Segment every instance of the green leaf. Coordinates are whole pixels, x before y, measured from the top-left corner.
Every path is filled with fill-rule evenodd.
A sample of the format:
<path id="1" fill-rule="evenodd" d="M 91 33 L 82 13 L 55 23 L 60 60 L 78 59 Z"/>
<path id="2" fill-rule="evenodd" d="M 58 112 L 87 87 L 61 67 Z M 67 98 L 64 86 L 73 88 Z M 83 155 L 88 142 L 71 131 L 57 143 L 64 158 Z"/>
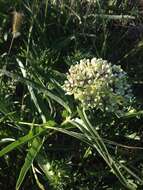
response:
<path id="1" fill-rule="evenodd" d="M 94 127 L 91 125 L 89 121 L 85 115 L 86 114 L 81 112 L 81 116 L 84 120 L 83 122 L 79 122 L 75 120 L 70 120 L 69 122 L 73 125 L 80 129 L 83 133 L 84 134 L 71 131 L 66 130 L 66 126 L 65 129 L 56 127 L 52 127 L 48 125 L 44 124 L 43 125 L 44 128 L 53 130 L 58 131 L 76 138 L 87 144 L 92 147 L 97 149 L 98 150 L 100 154 L 104 159 L 111 169 L 112 172 L 117 176 L 120 181 L 127 189 L 132 190 L 136 190 L 132 188 L 132 186 L 122 173 L 121 170 L 121 168 L 125 170 L 126 172 L 134 177 L 138 180 L 141 181 L 141 179 L 133 173 L 127 168 L 125 167 L 117 161 L 117 162 L 113 160 L 113 159 L 108 152 L 107 147 L 105 150 L 105 145 L 102 139 L 99 135 Z M 21 122 L 21 124 L 32 126 L 32 125 L 39 126 L 41 125 L 28 123 Z M 91 133 L 88 132 L 91 130 Z M 90 129 L 92 126 L 92 130 Z M 97 136 L 96 135 L 97 132 Z M 109 161 L 110 159 L 110 163 Z M 84 123 L 85 122 L 87 123 Z M 83 129 L 85 130 L 82 130 Z"/>
<path id="2" fill-rule="evenodd" d="M 41 141 L 41 138 L 37 137 L 36 139 L 35 137 L 31 144 L 31 148 L 28 151 L 27 155 L 25 159 L 25 162 L 20 172 L 20 174 L 16 184 L 16 190 L 19 190 L 20 187 L 26 175 L 26 174 L 31 166 L 36 156 L 40 150 L 43 144 L 44 140 L 44 137 Z"/>
<path id="3" fill-rule="evenodd" d="M 25 136 L 20 138 L 16 141 L 8 145 L 0 151 L 0 157 L 1 157 L 11 151 L 15 149 L 21 145 L 27 142 L 33 138 L 33 136 L 30 132 L 27 136 L 26 134 Z"/>
<path id="4" fill-rule="evenodd" d="M 42 111 L 40 107 L 36 96 L 35 95 L 35 94 L 33 89 L 34 88 L 29 85 L 27 85 L 30 95 L 31 95 L 31 99 L 32 99 L 34 103 L 36 108 L 37 108 L 37 112 L 38 111 L 40 115 L 42 120 L 44 121 L 42 122 L 46 122 L 46 120 L 45 116 Z M 27 78 L 27 72 L 22 62 L 18 59 L 17 60 L 17 61 L 21 70 L 22 74 L 24 78 Z"/>
<path id="5" fill-rule="evenodd" d="M 45 125 L 49 127 L 52 129 L 56 124 L 54 121 L 50 120 L 51 121 L 46 122 L 46 124 L 42 125 L 44 124 L 40 125 L 39 123 L 38 127 L 39 126 L 38 130 L 36 134 L 33 134 L 30 130 L 29 134 L 26 135 L 20 138 L 16 141 L 8 145 L 0 151 L 0 157 L 1 157 L 11 151 L 17 148 L 21 145 L 38 136 L 42 133 L 46 131 L 47 129 L 47 127 L 45 127 Z M 31 127 L 35 125 L 32 123 L 30 123 L 29 126 L 31 126 Z M 26 123 L 18 122 L 22 124 L 28 125 L 28 123 Z"/>
<path id="6" fill-rule="evenodd" d="M 0 140 L 0 145 L 8 142 L 12 142 L 16 140 L 13 138 L 4 138 Z"/>
<path id="7" fill-rule="evenodd" d="M 9 72 L 4 70 L 0 70 L 0 72 L 4 72 L 2 73 L 14 79 L 16 78 L 17 80 L 21 80 L 20 81 L 25 83 L 31 87 L 38 90 L 39 91 L 43 93 L 53 100 L 60 104 L 61 105 L 70 113 L 71 113 L 71 110 L 67 102 L 63 101 L 62 98 L 61 98 L 53 93 L 53 92 L 50 91 L 46 88 L 31 80 L 23 77 L 18 76 L 20 75 L 13 74 Z"/>
<path id="8" fill-rule="evenodd" d="M 15 112 L 11 112 L 9 108 L 10 107 L 7 103 L 3 98 L 0 98 L 0 112 L 1 112 L 12 121 L 16 120 L 16 116 L 15 118 L 14 115 Z M 2 118 L 0 121 L 1 123 Z"/>
<path id="9" fill-rule="evenodd" d="M 91 139 L 91 144 L 95 145 L 95 147 L 99 153 L 100 154 L 111 169 L 112 172 L 116 175 L 119 180 L 127 189 L 132 190 L 136 190 L 134 189 L 136 188 L 131 185 L 129 180 L 123 174 L 120 169 L 123 168 L 123 164 L 122 166 L 119 162 L 114 161 L 112 157 L 110 155 L 102 139 L 99 135 L 95 128 L 93 127 L 88 119 L 84 110 L 80 110 L 78 107 L 78 111 L 80 116 L 83 121 L 84 125 L 81 125 L 89 132 L 90 132 L 91 137 L 89 139 L 89 135 L 85 134 L 90 141 Z M 132 174 L 129 169 L 128 169 L 124 167 L 124 168 L 126 171 L 126 172 L 130 173 L 133 177 L 138 178 L 134 173 Z"/>
<path id="10" fill-rule="evenodd" d="M 123 118 L 127 119 L 128 118 L 141 117 L 143 117 L 143 111 L 141 110 L 137 112 L 129 112 L 124 115 Z"/>

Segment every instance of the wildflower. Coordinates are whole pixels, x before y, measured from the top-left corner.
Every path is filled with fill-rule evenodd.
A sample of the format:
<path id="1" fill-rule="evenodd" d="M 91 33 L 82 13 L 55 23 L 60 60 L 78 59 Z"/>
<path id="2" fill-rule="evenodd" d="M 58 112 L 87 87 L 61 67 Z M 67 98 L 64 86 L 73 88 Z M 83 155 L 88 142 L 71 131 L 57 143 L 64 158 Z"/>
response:
<path id="1" fill-rule="evenodd" d="M 90 59 L 92 60 L 86 59 L 79 60 L 81 61 L 75 65 L 70 67 L 69 72 L 68 74 L 67 72 L 67 79 L 65 82 L 63 87 L 66 92 L 66 94 L 70 95 L 74 95 L 75 99 L 80 101 L 83 107 L 86 109 L 94 108 L 99 109 L 103 111 L 109 112 L 113 112 L 117 114 L 122 114 L 130 107 L 131 103 L 134 98 L 132 92 L 131 87 L 128 83 L 128 78 L 126 72 L 124 72 L 120 66 L 114 65 L 113 65 L 105 60 L 101 59 L 94 58 Z"/>

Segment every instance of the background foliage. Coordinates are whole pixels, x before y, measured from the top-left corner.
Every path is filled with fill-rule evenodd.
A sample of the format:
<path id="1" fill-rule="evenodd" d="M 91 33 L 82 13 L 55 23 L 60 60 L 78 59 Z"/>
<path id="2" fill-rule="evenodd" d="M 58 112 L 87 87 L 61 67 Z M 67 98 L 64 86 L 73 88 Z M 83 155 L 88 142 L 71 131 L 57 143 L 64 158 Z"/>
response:
<path id="1" fill-rule="evenodd" d="M 30 189 L 73 190 L 114 189 L 142 189 L 143 187 L 142 126 L 142 97 L 143 68 L 142 64 L 143 54 L 142 55 L 143 44 L 142 40 L 143 34 L 142 14 L 143 6 L 142 1 L 110 0 L 60 0 L 33 0 L 29 1 L 15 0 L 1 0 L 0 3 L 0 151 L 0 189 L 5 190 L 19 188 L 25 190 Z M 127 113 L 123 118 L 118 118 L 111 114 L 104 116 L 97 110 L 91 110 L 85 113 L 81 108 L 77 108 L 77 104 L 72 97 L 66 96 L 62 88 L 65 78 L 65 74 L 70 66 L 85 57 L 88 58 L 97 57 L 101 57 L 110 61 L 114 64 L 119 64 L 128 74 L 133 87 L 134 94 L 136 97 L 135 113 Z M 23 15 L 20 21 L 21 27 L 17 30 L 22 34 L 18 37 L 14 38 L 11 50 L 10 46 L 13 36 L 12 30 L 14 23 L 12 19 L 15 10 Z M 113 164 L 110 163 L 113 158 Z"/>

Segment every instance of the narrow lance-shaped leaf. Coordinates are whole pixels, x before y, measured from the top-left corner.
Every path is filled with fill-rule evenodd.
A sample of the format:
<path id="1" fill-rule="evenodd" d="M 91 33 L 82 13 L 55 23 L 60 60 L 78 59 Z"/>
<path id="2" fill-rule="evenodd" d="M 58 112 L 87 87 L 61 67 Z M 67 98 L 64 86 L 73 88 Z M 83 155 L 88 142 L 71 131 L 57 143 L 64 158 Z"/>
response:
<path id="1" fill-rule="evenodd" d="M 55 94 L 44 87 L 38 84 L 33 81 L 32 81 L 29 79 L 22 77 L 18 76 L 20 75 L 13 74 L 7 71 L 3 70 L 0 69 L 0 73 L 1 72 L 6 75 L 10 77 L 15 79 L 16 77 L 16 79 L 28 84 L 30 86 L 34 88 L 35 89 L 36 89 L 41 92 L 45 93 L 46 96 L 47 94 L 47 96 L 61 105 L 70 113 L 71 113 L 71 110 L 68 104 L 60 98 L 61 97 L 55 95 Z"/>
<path id="2" fill-rule="evenodd" d="M 24 137 L 19 138 L 17 141 L 13 142 L 5 147 L 0 151 L 0 157 L 2 157 L 4 155 L 17 148 L 21 145 L 27 142 L 33 138 L 33 136 L 30 132 L 29 134 L 24 136 Z"/>
<path id="3" fill-rule="evenodd" d="M 36 156 L 40 150 L 43 144 L 44 140 L 40 140 L 42 139 L 37 137 L 35 138 L 34 139 L 31 144 L 31 148 L 28 151 L 27 155 L 25 159 L 25 162 L 20 172 L 20 174 L 16 184 L 16 190 L 20 190 L 19 189 L 24 179 L 26 174 L 31 166 Z"/>
<path id="4" fill-rule="evenodd" d="M 0 157 L 1 157 L 6 154 L 22 145 L 25 143 L 26 143 L 34 138 L 38 136 L 42 133 L 47 130 L 45 127 L 39 127 L 39 132 L 35 133 L 37 134 L 32 134 L 32 132 L 28 132 L 30 133 L 20 138 L 14 142 L 13 142 L 5 147 L 1 150 L 0 151 Z M 47 124 L 48 126 L 48 123 Z"/>
<path id="5" fill-rule="evenodd" d="M 89 131 L 91 131 L 91 136 L 92 136 L 91 140 L 93 140 L 93 144 L 96 143 L 97 143 L 97 147 L 99 143 L 100 144 L 102 145 L 97 148 L 99 148 L 98 150 L 101 155 L 104 155 L 104 157 L 103 157 L 106 162 L 113 172 L 118 178 L 123 185 L 128 189 L 130 190 L 134 190 L 137 188 L 131 184 L 130 183 L 128 179 L 122 174 L 120 170 L 121 166 L 120 163 L 116 163 L 112 158 L 108 152 L 108 151 L 103 141 L 102 142 L 102 138 L 99 135 L 97 131 L 95 132 L 93 127 L 90 123 L 84 111 L 82 111 L 78 109 L 78 111 L 80 115 L 83 120 L 84 123 Z M 94 140 L 95 138 L 95 142 Z M 109 161 L 110 159 L 110 163 Z"/>

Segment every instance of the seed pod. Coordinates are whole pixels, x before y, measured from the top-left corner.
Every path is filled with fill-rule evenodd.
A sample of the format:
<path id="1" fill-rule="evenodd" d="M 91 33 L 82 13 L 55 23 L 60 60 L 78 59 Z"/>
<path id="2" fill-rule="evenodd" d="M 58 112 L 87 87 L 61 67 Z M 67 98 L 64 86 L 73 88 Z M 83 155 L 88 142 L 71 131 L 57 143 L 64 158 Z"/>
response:
<path id="1" fill-rule="evenodd" d="M 18 38 L 16 37 L 20 36 L 20 31 L 23 20 L 23 15 L 24 17 L 23 13 L 15 11 L 14 10 L 13 15 L 12 30 L 13 38 Z"/>

